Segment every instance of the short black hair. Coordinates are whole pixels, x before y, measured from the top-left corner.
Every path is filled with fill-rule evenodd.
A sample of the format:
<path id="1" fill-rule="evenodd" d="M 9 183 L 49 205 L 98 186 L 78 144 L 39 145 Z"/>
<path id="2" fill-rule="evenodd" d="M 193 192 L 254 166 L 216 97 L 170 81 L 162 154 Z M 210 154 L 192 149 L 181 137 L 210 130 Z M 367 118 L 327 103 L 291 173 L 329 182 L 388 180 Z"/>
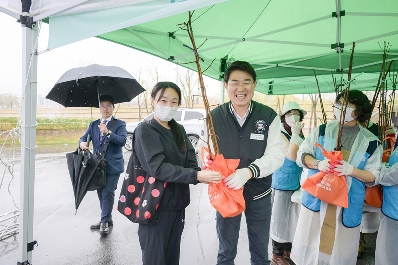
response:
<path id="1" fill-rule="evenodd" d="M 234 61 L 234 62 L 230 64 L 225 72 L 224 77 L 224 81 L 226 84 L 229 80 L 230 75 L 233 71 L 237 70 L 246 72 L 252 76 L 253 80 L 253 82 L 256 81 L 256 73 L 254 69 L 251 64 L 245 61 Z"/>
<path id="2" fill-rule="evenodd" d="M 115 103 L 115 101 L 113 97 L 109 95 L 103 95 L 101 96 L 100 97 L 100 103 L 104 101 L 110 102 L 113 106 Z"/>
<path id="3" fill-rule="evenodd" d="M 368 98 L 362 91 L 356 90 L 350 90 L 348 93 L 348 102 L 355 105 L 356 106 L 355 113 L 358 117 L 356 118 L 359 123 L 363 123 L 367 121 L 371 118 L 372 110 L 373 112 L 372 106 L 369 99 Z M 336 98 L 335 102 L 337 103 L 342 97 L 344 100 L 344 93 L 346 92 L 342 91 Z"/>

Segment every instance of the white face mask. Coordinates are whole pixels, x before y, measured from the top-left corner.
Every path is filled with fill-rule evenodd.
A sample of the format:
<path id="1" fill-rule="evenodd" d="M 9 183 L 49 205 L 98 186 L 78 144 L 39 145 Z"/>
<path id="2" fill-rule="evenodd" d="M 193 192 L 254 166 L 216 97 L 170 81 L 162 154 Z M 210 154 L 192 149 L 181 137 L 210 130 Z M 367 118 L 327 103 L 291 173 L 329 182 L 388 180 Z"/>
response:
<path id="1" fill-rule="evenodd" d="M 286 114 L 285 119 L 286 123 L 291 127 L 293 126 L 294 122 L 296 122 L 300 121 L 300 115 L 295 115 L 287 116 Z"/>
<path id="2" fill-rule="evenodd" d="M 355 117 L 352 117 L 352 112 L 355 111 L 355 108 L 346 107 L 346 111 L 343 124 L 344 124 L 351 121 L 355 119 Z M 337 120 L 341 119 L 340 118 L 341 113 L 341 109 L 337 107 L 334 107 L 334 114 Z"/>
<path id="3" fill-rule="evenodd" d="M 175 115 L 178 109 L 178 107 L 163 106 L 158 104 L 156 104 L 155 109 L 155 114 L 161 121 L 166 122 L 170 121 Z"/>

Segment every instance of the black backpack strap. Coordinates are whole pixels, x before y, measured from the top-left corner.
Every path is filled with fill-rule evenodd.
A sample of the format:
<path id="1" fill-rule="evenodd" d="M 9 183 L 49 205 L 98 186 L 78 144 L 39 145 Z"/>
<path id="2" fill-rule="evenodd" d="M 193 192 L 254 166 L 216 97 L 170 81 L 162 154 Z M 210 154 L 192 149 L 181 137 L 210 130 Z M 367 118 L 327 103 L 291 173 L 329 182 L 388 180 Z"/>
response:
<path id="1" fill-rule="evenodd" d="M 324 136 L 325 134 L 326 124 L 323 124 L 319 126 L 319 136 Z"/>
<path id="2" fill-rule="evenodd" d="M 375 151 L 380 144 L 381 144 L 379 140 L 372 140 L 374 141 L 370 141 L 366 152 L 367 154 L 368 152 L 369 156 L 372 156 Z"/>
<path id="3" fill-rule="evenodd" d="M 107 138 L 104 144 L 104 146 L 102 150 L 102 154 L 105 158 L 107 147 L 108 147 L 109 141 L 108 137 L 104 136 Z M 110 131 L 112 131 L 115 125 L 117 119 L 112 119 L 111 124 Z"/>
<path id="4" fill-rule="evenodd" d="M 284 135 L 288 140 L 289 142 L 291 138 L 291 136 L 289 134 L 283 131 L 281 131 L 282 135 L 283 133 Z"/>

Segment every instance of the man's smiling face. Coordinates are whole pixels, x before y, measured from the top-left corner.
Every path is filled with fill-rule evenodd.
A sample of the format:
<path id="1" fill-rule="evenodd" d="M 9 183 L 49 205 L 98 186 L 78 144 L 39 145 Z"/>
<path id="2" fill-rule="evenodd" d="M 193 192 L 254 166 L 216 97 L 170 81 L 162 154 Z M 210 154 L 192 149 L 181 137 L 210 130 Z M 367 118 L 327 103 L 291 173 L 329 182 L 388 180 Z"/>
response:
<path id="1" fill-rule="evenodd" d="M 253 77 L 248 73 L 244 71 L 236 70 L 231 72 L 228 82 L 223 84 L 226 90 L 234 108 L 248 108 L 250 104 L 251 99 L 253 98 L 254 92 L 257 82 L 253 81 Z"/>

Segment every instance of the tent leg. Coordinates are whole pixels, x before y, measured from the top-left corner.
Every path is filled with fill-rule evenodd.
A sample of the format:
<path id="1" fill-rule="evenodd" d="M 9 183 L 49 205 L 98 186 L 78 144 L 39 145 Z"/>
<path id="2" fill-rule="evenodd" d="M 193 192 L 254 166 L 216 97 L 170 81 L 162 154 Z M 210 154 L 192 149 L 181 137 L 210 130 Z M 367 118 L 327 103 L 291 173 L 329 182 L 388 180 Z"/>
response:
<path id="1" fill-rule="evenodd" d="M 32 259 L 33 239 L 33 224 L 34 202 L 35 159 L 36 135 L 36 118 L 37 96 L 37 56 L 34 49 L 38 34 L 36 26 L 30 28 L 22 24 L 22 92 L 23 98 L 21 116 L 22 116 L 21 125 L 21 165 L 20 188 L 20 211 L 19 258 L 23 264 L 30 264 Z"/>

